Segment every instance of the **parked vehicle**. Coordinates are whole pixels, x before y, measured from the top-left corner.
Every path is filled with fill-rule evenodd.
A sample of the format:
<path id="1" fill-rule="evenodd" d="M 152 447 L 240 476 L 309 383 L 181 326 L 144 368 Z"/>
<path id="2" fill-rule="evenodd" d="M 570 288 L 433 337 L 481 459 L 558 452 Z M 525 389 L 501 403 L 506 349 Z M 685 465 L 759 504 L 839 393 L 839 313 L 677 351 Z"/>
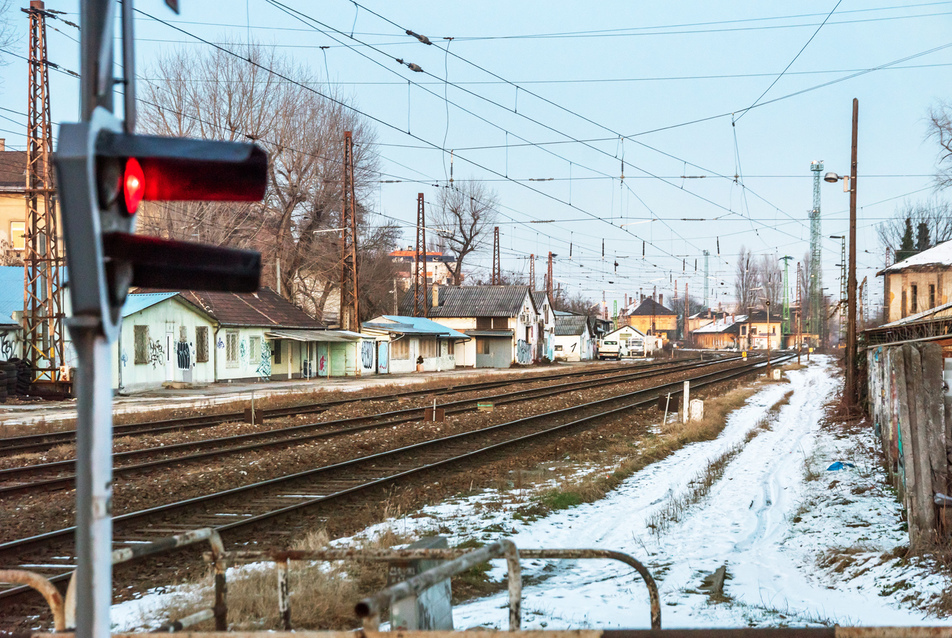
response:
<path id="1" fill-rule="evenodd" d="M 624 356 L 629 356 L 627 343 L 616 340 L 603 340 L 599 342 L 598 355 L 598 359 L 608 359 L 612 358 L 618 360 Z"/>

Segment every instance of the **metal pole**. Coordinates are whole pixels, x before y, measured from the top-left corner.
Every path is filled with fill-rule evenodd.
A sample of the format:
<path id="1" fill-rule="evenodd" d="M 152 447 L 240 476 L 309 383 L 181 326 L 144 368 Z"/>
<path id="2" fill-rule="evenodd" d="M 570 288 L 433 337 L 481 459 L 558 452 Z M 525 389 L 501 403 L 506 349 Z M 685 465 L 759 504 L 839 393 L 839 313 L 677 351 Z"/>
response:
<path id="1" fill-rule="evenodd" d="M 857 372 L 856 359 L 857 349 L 856 336 L 856 219 L 857 193 L 857 148 L 858 126 L 858 99 L 853 98 L 852 129 L 850 207 L 849 260 L 847 303 L 848 308 L 846 362 L 846 405 L 851 408 L 856 405 L 858 396 L 857 387 Z"/>
<path id="2" fill-rule="evenodd" d="M 110 622 L 112 551 L 112 406 L 110 344 L 97 325 L 85 324 L 80 318 L 76 318 L 68 325 L 78 360 L 76 385 L 77 391 L 76 550 L 77 638 L 110 638 Z"/>

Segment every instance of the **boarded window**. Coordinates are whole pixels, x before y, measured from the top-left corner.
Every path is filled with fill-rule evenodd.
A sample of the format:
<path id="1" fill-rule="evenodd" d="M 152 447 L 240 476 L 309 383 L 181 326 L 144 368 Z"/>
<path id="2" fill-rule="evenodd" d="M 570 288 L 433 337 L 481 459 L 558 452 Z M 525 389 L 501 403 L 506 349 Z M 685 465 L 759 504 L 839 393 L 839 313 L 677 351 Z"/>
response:
<path id="1" fill-rule="evenodd" d="M 506 317 L 493 317 L 492 320 L 492 328 L 495 330 L 505 330 L 509 328 L 509 319 Z"/>
<path id="2" fill-rule="evenodd" d="M 258 361 L 260 354 L 260 347 L 261 337 L 249 337 L 249 361 L 253 363 Z"/>
<path id="3" fill-rule="evenodd" d="M 490 339 L 483 337 L 476 337 L 476 353 L 480 355 L 487 355 L 491 354 L 490 347 Z"/>
<path id="4" fill-rule="evenodd" d="M 391 342 L 391 358 L 395 360 L 409 360 L 409 341 L 405 339 Z"/>
<path id="5" fill-rule="evenodd" d="M 907 292 L 904 288 L 901 293 L 901 317 L 903 318 L 907 316 Z"/>
<path id="6" fill-rule="evenodd" d="M 492 329 L 492 318 L 488 317 L 476 317 L 476 330 L 488 330 Z"/>
<path id="7" fill-rule="evenodd" d="M 272 345 L 273 356 L 275 364 L 282 364 L 282 356 L 283 344 L 282 340 L 273 340 Z"/>
<path id="8" fill-rule="evenodd" d="M 200 363 L 208 362 L 209 358 L 208 333 L 208 326 L 198 326 L 196 329 L 196 341 L 195 345 L 196 351 L 196 361 Z"/>
<path id="9" fill-rule="evenodd" d="M 147 325 L 134 325 L 134 364 L 145 364 L 149 362 L 148 346 L 149 338 L 149 330 Z"/>
<path id="10" fill-rule="evenodd" d="M 419 349 L 420 347 L 419 355 L 425 358 L 432 358 L 438 356 L 437 341 L 435 338 L 421 338 L 419 341 Z"/>
<path id="11" fill-rule="evenodd" d="M 237 330 L 230 330 L 226 332 L 226 367 L 231 368 L 237 368 L 239 365 L 239 335 Z"/>
<path id="12" fill-rule="evenodd" d="M 929 288 L 929 308 L 934 308 L 936 304 L 935 303 L 935 285 L 930 283 Z"/>
<path id="13" fill-rule="evenodd" d="M 911 287 L 911 313 L 914 314 L 918 312 L 918 288 L 914 283 Z"/>
<path id="14" fill-rule="evenodd" d="M 187 327 L 183 325 L 179 327 L 179 337 L 178 341 L 181 342 L 187 342 Z"/>

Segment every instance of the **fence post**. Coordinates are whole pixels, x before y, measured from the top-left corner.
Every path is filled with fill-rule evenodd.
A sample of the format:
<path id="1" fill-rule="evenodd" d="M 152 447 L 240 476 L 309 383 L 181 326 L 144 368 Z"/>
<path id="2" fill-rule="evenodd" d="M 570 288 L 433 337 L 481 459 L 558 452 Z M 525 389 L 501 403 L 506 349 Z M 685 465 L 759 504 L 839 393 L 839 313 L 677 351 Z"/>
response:
<path id="1" fill-rule="evenodd" d="M 289 579 L 289 559 L 277 562 L 278 606 L 283 628 L 286 632 L 291 630 L 291 615 L 290 602 Z"/>
<path id="2" fill-rule="evenodd" d="M 906 380 L 906 359 L 903 346 L 892 348 L 891 359 L 896 395 L 896 404 L 898 408 L 897 423 L 899 438 L 899 457 L 900 475 L 909 533 L 910 545 L 914 546 L 919 543 L 920 531 L 918 519 L 914 515 L 917 505 L 916 473 L 914 467 L 912 426 L 910 422 L 910 413 Z"/>

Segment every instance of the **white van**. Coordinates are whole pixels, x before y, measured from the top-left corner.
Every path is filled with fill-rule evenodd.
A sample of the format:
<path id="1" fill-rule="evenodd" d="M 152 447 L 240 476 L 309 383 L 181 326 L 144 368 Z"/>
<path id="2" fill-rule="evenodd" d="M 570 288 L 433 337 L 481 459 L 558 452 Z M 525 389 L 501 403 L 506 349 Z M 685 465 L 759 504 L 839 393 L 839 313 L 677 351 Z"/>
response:
<path id="1" fill-rule="evenodd" d="M 624 356 L 629 356 L 628 347 L 626 342 L 621 342 L 617 340 L 599 340 L 598 358 L 602 360 L 612 358 L 619 360 Z"/>

